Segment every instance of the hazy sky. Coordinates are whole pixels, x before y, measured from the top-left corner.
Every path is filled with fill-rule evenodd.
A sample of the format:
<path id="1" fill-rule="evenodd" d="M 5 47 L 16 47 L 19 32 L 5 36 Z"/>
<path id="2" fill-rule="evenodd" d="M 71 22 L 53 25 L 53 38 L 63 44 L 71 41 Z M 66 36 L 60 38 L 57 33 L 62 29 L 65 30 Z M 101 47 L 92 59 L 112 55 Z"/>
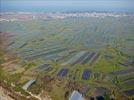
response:
<path id="1" fill-rule="evenodd" d="M 65 11 L 69 10 L 75 11 L 79 11 L 83 10 L 82 11 L 86 10 L 87 11 L 127 11 L 134 12 L 134 0 L 1 0 L 1 11 Z"/>

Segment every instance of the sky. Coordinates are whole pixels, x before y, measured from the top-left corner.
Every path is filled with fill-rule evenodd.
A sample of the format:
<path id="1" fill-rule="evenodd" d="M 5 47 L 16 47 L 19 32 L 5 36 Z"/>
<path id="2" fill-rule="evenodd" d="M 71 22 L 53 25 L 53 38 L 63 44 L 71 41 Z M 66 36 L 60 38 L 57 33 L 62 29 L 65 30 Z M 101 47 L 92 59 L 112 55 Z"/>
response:
<path id="1" fill-rule="evenodd" d="M 10 12 L 14 11 L 31 12 L 49 12 L 53 11 L 51 12 L 70 11 L 104 11 L 127 12 L 134 12 L 134 0 L 1 0 L 1 6 L 0 8 L 1 12 Z"/>

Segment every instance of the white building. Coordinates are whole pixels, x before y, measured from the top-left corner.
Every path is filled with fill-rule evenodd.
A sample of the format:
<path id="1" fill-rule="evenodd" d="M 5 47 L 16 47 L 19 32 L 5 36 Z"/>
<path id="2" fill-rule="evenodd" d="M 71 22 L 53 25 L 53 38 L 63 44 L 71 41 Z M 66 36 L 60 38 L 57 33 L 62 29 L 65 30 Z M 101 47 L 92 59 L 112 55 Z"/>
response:
<path id="1" fill-rule="evenodd" d="M 69 100 L 84 100 L 84 97 L 83 99 L 82 94 L 77 91 L 73 91 L 70 97 L 69 96 Z"/>

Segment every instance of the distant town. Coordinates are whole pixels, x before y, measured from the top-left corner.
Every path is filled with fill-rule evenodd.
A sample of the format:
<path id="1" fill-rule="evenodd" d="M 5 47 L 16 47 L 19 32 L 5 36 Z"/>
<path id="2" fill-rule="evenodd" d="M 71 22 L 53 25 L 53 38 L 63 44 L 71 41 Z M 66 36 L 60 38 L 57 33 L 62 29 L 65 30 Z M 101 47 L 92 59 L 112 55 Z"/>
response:
<path id="1" fill-rule="evenodd" d="M 46 12 L 35 13 L 37 12 L 3 12 L 5 13 L 1 13 L 0 21 L 10 21 L 25 20 L 32 20 L 45 19 L 43 20 L 48 19 L 62 19 L 70 17 L 97 17 L 101 18 L 108 17 L 122 17 L 129 16 L 133 17 L 134 15 L 134 13 L 122 13 L 106 12 L 72 12 L 68 13 L 54 12 L 44 13 Z"/>

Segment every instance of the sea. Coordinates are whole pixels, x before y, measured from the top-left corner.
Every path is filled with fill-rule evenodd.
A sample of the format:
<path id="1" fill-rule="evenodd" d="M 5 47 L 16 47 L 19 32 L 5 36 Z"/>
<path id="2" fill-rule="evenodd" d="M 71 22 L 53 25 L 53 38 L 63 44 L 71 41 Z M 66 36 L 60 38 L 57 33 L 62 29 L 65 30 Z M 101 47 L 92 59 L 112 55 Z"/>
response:
<path id="1" fill-rule="evenodd" d="M 92 11 L 96 11 L 101 12 L 99 11 L 114 12 L 134 12 L 134 0 L 1 0 L 0 8 L 0 12 L 83 12 Z"/>

